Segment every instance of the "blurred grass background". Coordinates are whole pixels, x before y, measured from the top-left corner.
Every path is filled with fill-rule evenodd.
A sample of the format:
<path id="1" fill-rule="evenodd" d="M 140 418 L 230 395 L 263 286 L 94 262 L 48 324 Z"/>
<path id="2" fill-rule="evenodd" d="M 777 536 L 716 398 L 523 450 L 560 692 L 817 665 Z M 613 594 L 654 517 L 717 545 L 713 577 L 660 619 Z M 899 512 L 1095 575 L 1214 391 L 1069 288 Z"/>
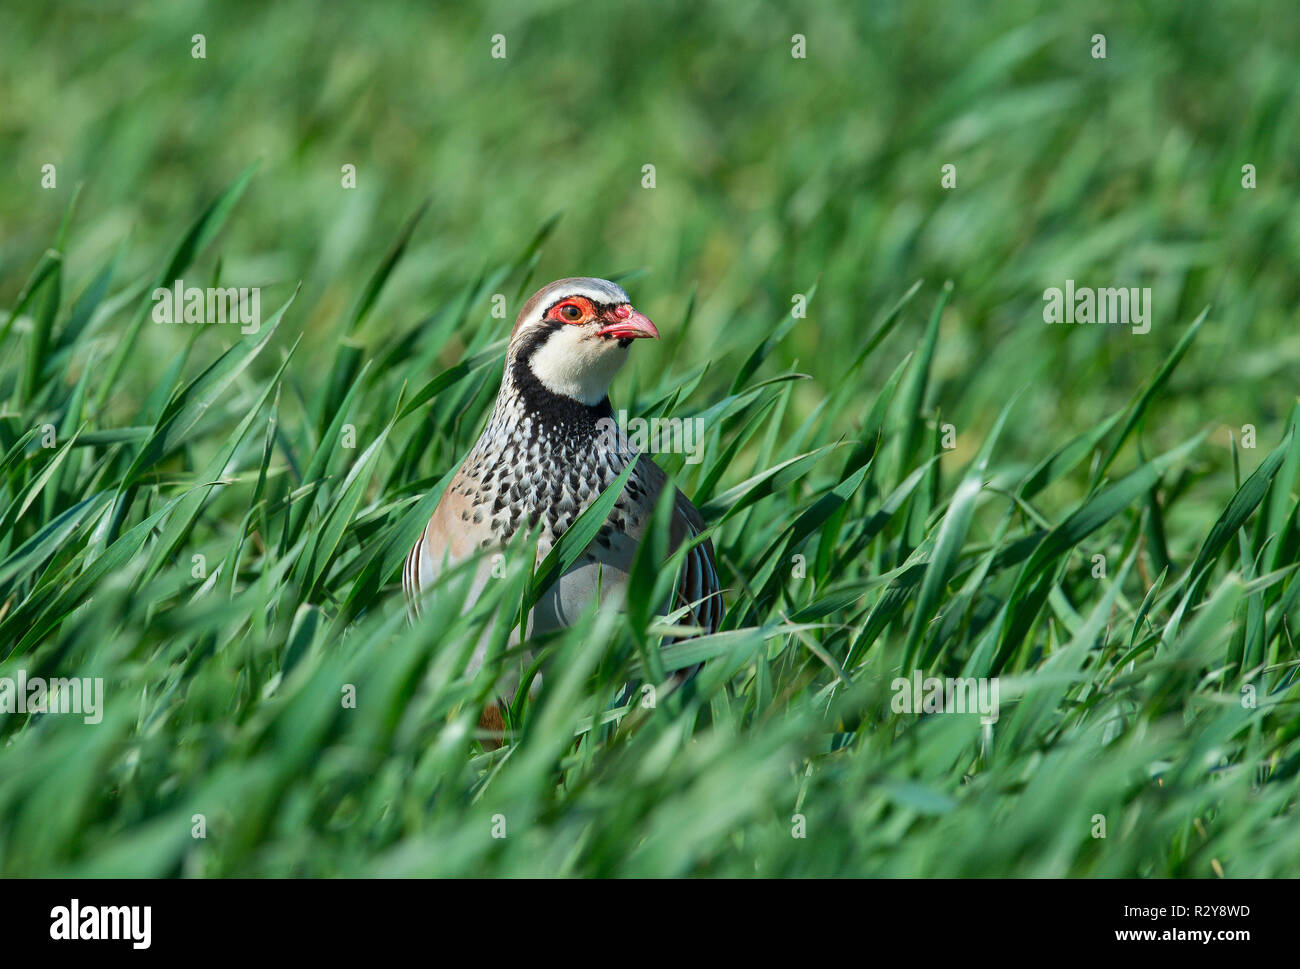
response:
<path id="1" fill-rule="evenodd" d="M 996 5 L 872 3 L 408 4 L 8 4 L 0 12 L 0 319 L 6 319 L 82 184 L 66 239 L 56 337 L 96 272 L 122 252 L 106 297 L 80 335 L 41 363 L 50 382 L 31 395 L 19 389 L 35 323 L 25 314 L 0 346 L 6 471 L 0 573 L 0 667 L 110 675 L 109 696 L 130 697 L 92 734 L 65 718 L 10 723 L 9 769 L 0 774 L 0 871 L 171 874 L 493 873 L 1274 874 L 1297 871 L 1294 649 L 1285 620 L 1295 615 L 1295 560 L 1294 443 L 1258 522 L 1226 545 L 1206 540 L 1242 481 L 1286 438 L 1300 373 L 1300 232 L 1295 189 L 1300 148 L 1300 18 L 1289 3 L 1096 3 L 1074 8 L 1018 0 Z M 560 708 L 601 711 L 628 671 L 566 639 L 556 650 L 595 680 L 564 685 L 506 755 L 467 754 L 476 683 L 450 686 L 425 631 L 401 632 L 400 605 L 380 561 L 478 432 L 498 364 L 433 399 L 434 429 L 389 431 L 399 398 L 503 336 L 519 305 L 515 288 L 573 274 L 618 275 L 667 339 L 638 351 L 613 391 L 614 406 L 648 407 L 709 363 L 685 413 L 725 400 L 743 363 L 814 286 L 808 317 L 770 346 L 757 375 L 808 374 L 730 416 L 706 464 L 683 483 L 703 501 L 801 451 L 869 435 L 877 393 L 911 350 L 918 356 L 890 413 L 890 458 L 844 506 L 842 545 L 824 527 L 808 542 L 815 584 L 747 600 L 740 588 L 779 558 L 766 543 L 854 476 L 836 453 L 807 480 L 787 479 L 717 536 L 737 623 L 836 622 L 816 644 L 847 668 L 856 687 L 824 723 L 834 681 L 798 629 L 748 657 L 726 653 L 692 704 L 626 738 L 591 730 L 575 752 Z M 904 567 L 943 558 L 939 530 L 966 510 L 953 489 L 995 436 L 994 476 L 1005 490 L 1072 437 L 1098 429 L 1149 383 L 1207 304 L 1211 310 L 1114 476 L 1205 431 L 1189 470 L 1127 504 L 1094 545 L 1072 535 L 1046 587 L 1022 583 L 1007 548 L 1040 520 L 1000 520 L 987 490 L 959 562 L 916 617 L 904 611 Z M 116 429 L 154 426 L 168 398 L 240 340 L 235 329 L 143 326 L 117 378 L 99 385 L 145 290 L 193 219 L 253 161 L 259 167 L 223 230 L 184 280 L 261 287 L 264 320 L 302 284 L 271 342 L 189 437 L 152 468 Z M 967 717 L 891 718 L 886 685 L 922 644 L 927 669 L 1029 677 L 1079 656 L 1106 627 L 1082 689 L 1040 677 L 1049 694 L 988 747 Z M 1071 278 L 1085 286 L 1150 286 L 1152 331 L 1043 325 L 1042 292 Z M 1032 501 L 1050 525 L 1095 498 L 1105 466 L 1092 457 Z M 884 527 L 872 515 L 923 459 L 940 422 L 954 423 L 959 445 Z M 351 725 L 313 706 L 342 676 L 373 677 L 386 700 Z M 106 493 L 70 551 L 30 564 L 17 555 L 71 508 Z M 1270 665 L 1277 708 L 1238 721 L 1234 693 L 1249 657 Z M 67 436 L 84 416 L 92 434 L 56 472 L 22 433 L 49 419 Z M 212 463 L 229 476 L 190 526 L 174 531 L 168 508 Z M 403 225 L 426 197 L 431 202 L 368 314 L 352 310 Z M 1235 578 L 1211 591 L 1173 580 L 1207 547 Z M 214 604 L 190 588 L 189 554 L 222 561 Z M 311 535 L 339 526 L 338 547 L 298 549 L 292 503 L 311 512 Z M 360 447 L 340 452 L 328 426 L 348 390 Z M 922 284 L 878 349 L 863 353 L 870 336 L 917 279 Z M 1071 808 L 1106 813 L 1119 836 L 1097 843 Z M 1167 537 L 1171 578 L 1161 585 L 1163 549 L 1134 551 L 1155 526 Z M 1106 550 L 1115 586 L 1087 581 L 1088 556 Z M 629 628 L 600 627 L 596 639 L 627 660 Z M 521 835 L 502 845 L 484 833 L 499 809 Z M 990 656 L 989 617 L 1002 607 L 1013 629 Z M 202 807 L 215 837 L 196 846 L 187 819 Z M 928 359 L 927 316 L 953 281 Z M 789 838 L 794 809 L 812 818 L 813 842 Z M 1233 452 L 1245 423 L 1257 427 L 1258 450 Z M 271 399 L 282 439 L 262 447 Z M 495 291 L 509 295 L 508 320 L 488 316 Z M 940 188 L 942 165 L 957 165 L 957 188 Z M 789 56 L 794 33 L 807 37 L 807 59 Z M 490 58 L 493 34 L 506 35 L 507 58 Z M 57 188 L 41 189 L 42 165 L 56 165 Z M 1107 59 L 1090 57 L 1094 33 L 1106 35 Z M 357 188 L 340 187 L 342 165 L 356 165 Z M 642 189 L 642 165 L 656 165 L 656 188 Z M 559 215 L 535 256 L 528 243 Z M 1024 389 L 998 435 L 997 416 Z"/>
<path id="2" fill-rule="evenodd" d="M 692 290 L 700 294 L 691 360 L 737 345 L 821 279 L 818 310 L 778 351 L 809 374 L 832 381 L 869 320 L 916 278 L 957 284 L 935 369 L 934 397 L 961 432 L 986 430 L 1014 372 L 1035 421 L 1012 422 L 1007 440 L 1034 455 L 1047 428 L 1071 434 L 1123 399 L 1175 344 L 1181 328 L 1208 302 L 1217 308 L 1203 350 L 1217 365 L 1179 375 L 1169 439 L 1206 417 L 1273 428 L 1284 419 L 1300 362 L 1297 183 L 1300 148 L 1300 17 L 1289 3 L 1157 4 L 799 4 L 370 4 L 362 11 L 331 4 L 7 4 L 3 32 L 5 192 L 0 193 L 1 295 L 12 301 L 33 252 L 46 245 L 76 182 L 86 183 L 81 229 L 67 257 L 72 276 L 85 279 L 129 233 L 126 273 L 144 271 L 174 239 L 177 225 L 254 159 L 262 164 L 223 245 L 226 278 L 237 285 L 304 286 L 300 327 L 311 336 L 351 300 L 357 275 L 425 195 L 433 205 L 370 325 L 376 331 L 438 309 L 449 286 L 516 253 L 546 219 L 561 213 L 537 278 L 647 269 L 636 295 L 652 316 L 680 317 Z M 1148 338 L 1098 327 L 1048 329 L 1041 322 L 1041 292 L 1072 277 L 1081 285 L 1150 285 L 1157 319 Z M 154 334 L 137 364 L 148 378 L 161 374 L 168 335 Z M 58 190 L 39 189 L 40 166 L 58 166 Z M 940 188 L 939 168 L 957 165 L 958 190 Z M 808 37 L 807 60 L 790 57 L 792 33 Z M 357 189 L 340 188 L 342 164 L 357 165 Z M 206 35 L 207 59 L 190 58 L 192 34 Z M 1258 188 L 1241 188 L 1241 165 L 1257 166 Z M 1090 37 L 1105 33 L 1108 58 L 1093 60 Z M 507 59 L 488 56 L 495 33 L 507 36 Z M 657 188 L 639 187 L 645 163 L 657 165 Z M 307 342 L 306 355 L 329 352 L 325 341 Z M 812 408 L 817 392 L 808 387 L 797 403 Z"/>

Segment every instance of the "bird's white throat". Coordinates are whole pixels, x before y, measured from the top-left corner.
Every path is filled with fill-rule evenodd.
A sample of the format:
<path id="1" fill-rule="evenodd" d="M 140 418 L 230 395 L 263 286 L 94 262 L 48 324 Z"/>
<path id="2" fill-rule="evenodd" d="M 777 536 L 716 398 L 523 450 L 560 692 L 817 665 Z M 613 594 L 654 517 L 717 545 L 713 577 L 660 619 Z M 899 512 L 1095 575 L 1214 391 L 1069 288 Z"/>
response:
<path id="1" fill-rule="evenodd" d="M 619 345 L 618 341 L 596 337 L 577 326 L 566 326 L 553 333 L 531 356 L 529 364 L 536 377 L 551 392 L 569 397 L 589 406 L 597 404 L 607 396 L 610 383 L 627 358 L 627 348 Z"/>

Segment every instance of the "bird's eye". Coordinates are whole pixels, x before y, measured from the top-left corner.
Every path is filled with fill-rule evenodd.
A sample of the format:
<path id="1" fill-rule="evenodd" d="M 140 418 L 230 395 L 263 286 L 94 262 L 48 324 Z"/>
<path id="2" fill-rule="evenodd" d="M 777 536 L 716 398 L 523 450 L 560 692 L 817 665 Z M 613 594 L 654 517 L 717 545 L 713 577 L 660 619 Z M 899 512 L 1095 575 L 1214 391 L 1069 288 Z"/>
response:
<path id="1" fill-rule="evenodd" d="M 576 322 L 582 318 L 582 311 L 577 305 L 571 303 L 560 306 L 558 311 L 564 319 L 570 322 Z"/>

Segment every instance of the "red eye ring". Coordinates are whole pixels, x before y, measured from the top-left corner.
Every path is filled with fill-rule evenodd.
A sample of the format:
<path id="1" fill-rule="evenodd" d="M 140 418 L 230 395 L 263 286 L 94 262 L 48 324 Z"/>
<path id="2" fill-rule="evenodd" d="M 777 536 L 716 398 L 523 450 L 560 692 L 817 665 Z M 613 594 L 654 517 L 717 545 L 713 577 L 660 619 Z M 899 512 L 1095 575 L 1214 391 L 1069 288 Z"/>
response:
<path id="1" fill-rule="evenodd" d="M 566 322 L 572 323 L 576 323 L 583 319 L 585 314 L 583 308 L 576 302 L 571 301 L 564 302 L 555 307 L 553 314 L 558 318 Z"/>

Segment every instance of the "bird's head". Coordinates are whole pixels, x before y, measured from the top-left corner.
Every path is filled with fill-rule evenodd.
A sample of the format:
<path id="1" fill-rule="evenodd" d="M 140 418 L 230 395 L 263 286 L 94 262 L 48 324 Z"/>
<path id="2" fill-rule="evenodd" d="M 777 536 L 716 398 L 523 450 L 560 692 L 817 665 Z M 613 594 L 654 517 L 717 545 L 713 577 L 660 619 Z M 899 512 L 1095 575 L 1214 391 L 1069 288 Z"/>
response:
<path id="1" fill-rule="evenodd" d="M 507 353 L 507 368 L 525 368 L 549 391 L 592 407 L 606 398 L 611 380 L 625 361 L 633 339 L 659 337 L 657 329 L 647 317 L 633 308 L 625 291 L 613 282 L 596 278 L 580 277 L 557 280 L 541 288 L 526 302 L 516 321 Z"/>

